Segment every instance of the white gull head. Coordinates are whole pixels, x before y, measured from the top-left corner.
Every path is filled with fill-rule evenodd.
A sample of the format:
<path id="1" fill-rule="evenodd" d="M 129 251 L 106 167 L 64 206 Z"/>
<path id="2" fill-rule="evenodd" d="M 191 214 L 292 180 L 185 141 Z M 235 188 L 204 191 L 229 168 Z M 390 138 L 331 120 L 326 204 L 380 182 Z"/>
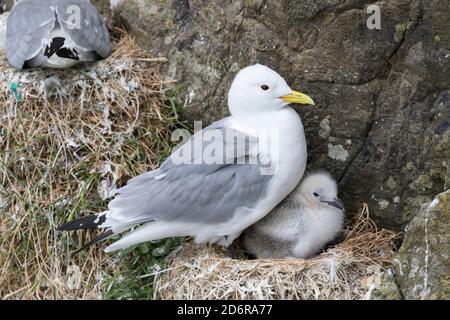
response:
<path id="1" fill-rule="evenodd" d="M 228 98 L 228 102 L 230 113 L 234 116 L 248 116 L 254 114 L 271 112 L 281 110 L 290 103 L 309 104 L 314 104 L 313 100 L 306 95 L 292 90 L 285 81 L 278 73 L 266 66 L 259 64 L 255 64 L 241 70 L 236 76 L 229 91 Z"/>

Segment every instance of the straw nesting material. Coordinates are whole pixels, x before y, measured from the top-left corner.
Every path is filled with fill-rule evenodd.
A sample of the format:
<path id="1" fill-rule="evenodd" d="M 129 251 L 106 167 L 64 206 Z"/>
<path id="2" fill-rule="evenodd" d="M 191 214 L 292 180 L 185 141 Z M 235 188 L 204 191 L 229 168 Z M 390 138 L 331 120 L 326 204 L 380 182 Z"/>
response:
<path id="1" fill-rule="evenodd" d="M 240 259 L 236 260 L 229 258 L 227 251 L 215 246 L 198 246 L 189 242 L 168 256 L 167 270 L 159 272 L 155 281 L 155 298 L 162 299 L 361 299 L 369 288 L 370 280 L 378 273 L 391 264 L 394 256 L 394 241 L 398 235 L 387 230 L 378 230 L 373 221 L 370 220 L 368 207 L 365 203 L 356 217 L 354 223 L 345 230 L 344 240 L 314 258 L 306 260 L 293 258 L 276 260 L 267 259 L 253 260 Z"/>
<path id="2" fill-rule="evenodd" d="M 164 93 L 167 89 L 167 83 L 160 79 L 158 68 L 165 59 L 152 57 L 149 53 L 139 48 L 126 33 L 119 31 L 114 39 L 114 52 L 108 59 L 64 70 L 42 69 L 18 71 L 8 65 L 4 52 L 0 50 L 0 278 L 0 299 L 92 299 L 101 297 L 103 281 L 108 275 L 121 275 L 121 268 L 110 255 L 106 255 L 96 246 L 73 257 L 70 253 L 95 236 L 95 232 L 66 234 L 54 230 L 62 221 L 106 210 L 107 198 L 130 178 L 158 166 L 162 156 L 170 152 L 171 131 L 178 120 L 173 108 L 166 103 Z"/>

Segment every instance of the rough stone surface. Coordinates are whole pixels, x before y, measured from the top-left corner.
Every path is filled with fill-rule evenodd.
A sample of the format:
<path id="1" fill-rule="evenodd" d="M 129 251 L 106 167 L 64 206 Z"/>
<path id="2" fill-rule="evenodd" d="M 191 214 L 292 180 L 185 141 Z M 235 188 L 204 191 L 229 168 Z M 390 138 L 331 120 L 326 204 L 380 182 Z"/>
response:
<path id="1" fill-rule="evenodd" d="M 407 227 L 404 241 L 397 256 L 394 266 L 395 266 L 396 282 L 400 288 L 403 297 L 407 299 L 450 299 L 450 238 L 449 234 L 450 220 L 450 189 L 446 192 L 440 194 L 430 203 L 422 206 L 422 208 Z"/>
<path id="2" fill-rule="evenodd" d="M 381 270 L 374 275 L 369 283 L 369 288 L 364 297 L 364 299 L 369 300 L 400 300 L 403 298 L 399 289 L 395 281 L 394 275 L 391 269 L 385 271 L 381 271 Z"/>
<path id="3" fill-rule="evenodd" d="M 377 222 L 384 227 L 400 230 L 411 220 L 412 214 L 424 203 L 450 186 L 450 8 L 448 0 L 425 1 L 417 0 L 366 1 L 360 0 L 289 0 L 275 1 L 253 0 L 236 1 L 174 0 L 143 1 L 128 0 L 119 2 L 115 9 L 114 23 L 127 26 L 142 46 L 158 56 L 166 56 L 170 60 L 165 73 L 167 77 L 179 80 L 178 92 L 182 103 L 186 102 L 186 113 L 191 120 L 203 120 L 205 124 L 227 115 L 226 94 L 232 79 L 239 69 L 255 62 L 266 64 L 280 72 L 294 88 L 310 94 L 317 103 L 316 107 L 299 107 L 298 111 L 305 125 L 309 150 L 309 170 L 323 168 L 331 171 L 339 182 L 342 197 L 348 209 L 353 210 L 362 202 L 368 202 Z M 369 4 L 377 4 L 381 10 L 381 30 L 367 29 L 366 20 L 371 16 L 365 10 Z"/>
<path id="4" fill-rule="evenodd" d="M 0 12 L 2 12 L 10 10 L 13 6 L 15 2 L 15 0 L 0 0 Z"/>

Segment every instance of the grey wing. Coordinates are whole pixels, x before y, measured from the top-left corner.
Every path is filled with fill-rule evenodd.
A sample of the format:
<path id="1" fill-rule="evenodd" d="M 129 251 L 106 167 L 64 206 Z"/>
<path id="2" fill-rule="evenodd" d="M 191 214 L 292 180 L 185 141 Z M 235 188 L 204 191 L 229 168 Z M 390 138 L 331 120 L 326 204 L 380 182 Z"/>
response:
<path id="1" fill-rule="evenodd" d="M 252 146 L 245 148 L 236 153 L 232 163 L 227 156 L 227 163 L 207 164 L 197 164 L 175 163 L 174 157 L 187 150 L 200 136 L 196 135 L 186 145 L 175 152 L 158 170 L 146 173 L 131 180 L 109 204 L 109 217 L 120 223 L 137 223 L 154 220 L 206 223 L 220 223 L 228 221 L 233 217 L 235 209 L 240 207 L 251 208 L 265 195 L 269 184 L 273 176 L 262 174 L 262 165 L 258 160 L 258 155 L 251 155 Z M 223 139 L 222 148 L 227 148 L 231 140 Z M 202 131 L 217 130 L 223 132 L 223 128 L 210 128 Z M 236 135 L 245 135 L 232 129 Z M 243 160 L 248 162 L 245 164 L 239 164 Z M 255 143 L 253 138 L 248 140 Z"/>
<path id="2" fill-rule="evenodd" d="M 94 51 L 103 58 L 107 58 L 111 53 L 112 47 L 108 30 L 101 16 L 94 5 L 85 0 L 57 0 L 57 9 L 58 21 L 63 29 L 71 38 L 73 42 L 87 51 Z"/>
<path id="3" fill-rule="evenodd" d="M 55 27 L 56 18 L 47 1 L 36 1 L 22 0 L 14 6 L 7 20 L 7 32 L 5 45 L 5 49 L 8 60 L 12 66 L 18 69 L 22 69 L 26 61 L 36 57 L 42 50 L 43 42 L 46 37 Z"/>

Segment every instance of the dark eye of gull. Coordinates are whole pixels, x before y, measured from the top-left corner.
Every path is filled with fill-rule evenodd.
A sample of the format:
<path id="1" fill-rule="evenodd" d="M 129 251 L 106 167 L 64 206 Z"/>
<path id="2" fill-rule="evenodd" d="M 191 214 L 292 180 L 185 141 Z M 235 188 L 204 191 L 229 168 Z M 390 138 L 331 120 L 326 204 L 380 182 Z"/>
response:
<path id="1" fill-rule="evenodd" d="M 262 85 L 261 88 L 262 90 L 266 91 L 270 89 L 269 86 L 265 85 Z"/>
<path id="2" fill-rule="evenodd" d="M 316 197 L 319 197 L 319 194 L 315 192 L 312 194 Z"/>

